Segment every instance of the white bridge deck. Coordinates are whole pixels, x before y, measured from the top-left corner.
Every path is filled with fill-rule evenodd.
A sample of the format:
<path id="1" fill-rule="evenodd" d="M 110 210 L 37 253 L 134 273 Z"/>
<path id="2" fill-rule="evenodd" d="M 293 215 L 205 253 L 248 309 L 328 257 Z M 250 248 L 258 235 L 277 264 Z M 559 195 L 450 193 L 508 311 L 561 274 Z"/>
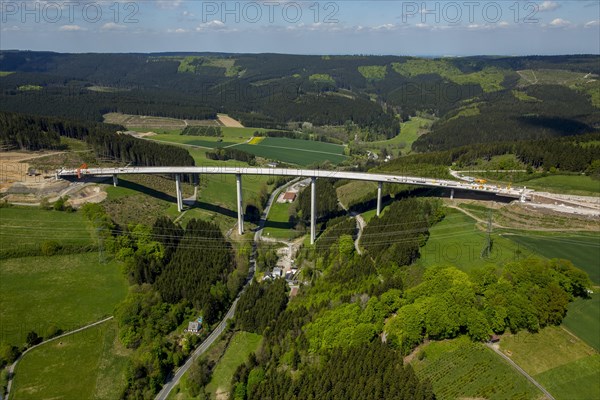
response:
<path id="1" fill-rule="evenodd" d="M 238 231 L 243 234 L 243 220 L 241 188 L 241 176 L 246 175 L 275 176 L 286 176 L 312 178 L 312 214 L 316 216 L 315 179 L 320 178 L 354 180 L 375 182 L 379 184 L 377 208 L 377 216 L 381 211 L 381 187 L 383 183 L 400 184 L 407 184 L 432 187 L 447 188 L 451 190 L 451 198 L 454 194 L 454 190 L 461 190 L 494 194 L 506 197 L 518 198 L 522 201 L 530 200 L 533 191 L 523 188 L 516 188 L 485 184 L 397 175 L 341 171 L 274 168 L 233 167 L 134 167 L 112 168 L 95 168 L 76 170 L 63 170 L 57 171 L 57 178 L 65 177 L 113 177 L 114 185 L 118 184 L 118 175 L 124 174 L 150 174 L 175 175 L 178 207 L 181 212 L 183 205 L 180 181 L 181 175 L 196 174 L 221 175 L 233 175 L 237 176 L 238 212 Z M 315 229 L 316 221 L 311 217 L 311 242 L 315 241 Z"/>

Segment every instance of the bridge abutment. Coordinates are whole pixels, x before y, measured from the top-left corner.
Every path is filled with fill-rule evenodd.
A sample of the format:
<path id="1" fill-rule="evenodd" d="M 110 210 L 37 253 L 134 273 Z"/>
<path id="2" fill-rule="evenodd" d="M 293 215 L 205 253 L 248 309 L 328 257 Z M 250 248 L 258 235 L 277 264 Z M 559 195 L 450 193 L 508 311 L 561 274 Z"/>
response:
<path id="1" fill-rule="evenodd" d="M 113 174 L 112 178 L 113 180 L 113 186 L 116 187 L 118 186 L 118 176 L 117 174 Z"/>

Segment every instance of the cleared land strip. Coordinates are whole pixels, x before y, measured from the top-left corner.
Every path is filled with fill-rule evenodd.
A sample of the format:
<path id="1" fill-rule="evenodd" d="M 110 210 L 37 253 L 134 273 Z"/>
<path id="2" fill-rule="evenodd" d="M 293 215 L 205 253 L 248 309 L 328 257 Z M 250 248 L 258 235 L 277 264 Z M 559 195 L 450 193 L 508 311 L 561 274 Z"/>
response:
<path id="1" fill-rule="evenodd" d="M 489 343 L 485 344 L 496 353 L 506 360 L 509 364 L 526 378 L 539 389 L 543 392 L 548 399 L 552 400 L 556 400 L 547 390 L 532 377 L 520 367 L 511 359 L 507 356 L 495 346 Z"/>
<path id="2" fill-rule="evenodd" d="M 9 398 L 15 369 L 20 360 L 29 352 L 32 350 L 48 343 L 82 331 L 88 329 L 106 322 L 113 319 L 115 317 L 111 316 L 104 319 L 90 324 L 77 329 L 73 330 L 52 338 L 46 340 L 25 350 L 9 368 L 8 373 L 8 380 L 6 392 L 6 400 L 10 399 Z"/>

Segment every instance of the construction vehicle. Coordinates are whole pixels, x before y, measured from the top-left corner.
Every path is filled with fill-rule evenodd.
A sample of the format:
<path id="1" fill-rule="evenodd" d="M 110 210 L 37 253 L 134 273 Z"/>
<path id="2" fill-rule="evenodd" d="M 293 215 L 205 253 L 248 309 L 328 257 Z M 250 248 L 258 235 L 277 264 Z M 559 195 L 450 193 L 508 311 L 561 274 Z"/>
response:
<path id="1" fill-rule="evenodd" d="M 483 179 L 477 179 L 476 178 L 475 183 L 484 184 L 488 183 L 487 182 L 487 180 Z"/>
<path id="2" fill-rule="evenodd" d="M 80 165 L 78 169 L 77 167 L 77 175 L 78 179 L 81 179 L 81 170 L 85 170 L 89 168 L 88 167 L 87 163 L 84 163 Z"/>

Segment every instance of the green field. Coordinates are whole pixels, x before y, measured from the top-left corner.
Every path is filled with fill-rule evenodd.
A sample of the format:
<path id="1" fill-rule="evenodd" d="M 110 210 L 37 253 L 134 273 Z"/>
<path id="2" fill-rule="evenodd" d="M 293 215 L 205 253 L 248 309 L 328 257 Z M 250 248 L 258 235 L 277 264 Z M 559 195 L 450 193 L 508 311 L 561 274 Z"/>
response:
<path id="1" fill-rule="evenodd" d="M 247 144 L 243 144 L 233 147 L 233 148 L 245 151 L 260 157 L 302 166 L 306 166 L 315 163 L 320 163 L 328 160 L 335 164 L 345 161 L 348 157 L 344 155 L 344 146 L 329 143 L 297 139 L 267 137 L 258 144 L 254 145 Z"/>
<path id="2" fill-rule="evenodd" d="M 359 181 L 352 181 L 336 188 L 336 192 L 338 197 L 338 200 L 346 207 L 354 203 L 367 197 L 370 193 L 374 199 L 377 195 L 377 183 L 373 182 Z"/>
<path id="3" fill-rule="evenodd" d="M 427 267 L 437 265 L 453 265 L 466 272 L 490 264 L 500 266 L 508 262 L 516 261 L 532 254 L 529 250 L 495 233 L 491 235 L 493 243 L 491 256 L 485 259 L 481 258 L 481 251 L 486 244 L 486 233 L 477 229 L 475 220 L 459 211 L 446 208 L 446 218 L 429 229 L 430 236 L 426 244 L 421 250 L 421 258 L 418 262 Z"/>
<path id="4" fill-rule="evenodd" d="M 422 379 L 428 378 L 433 386 L 437 399 L 443 400 L 448 399 L 537 399 L 542 394 L 533 385 L 515 370 L 504 360 L 482 344 L 471 342 L 466 336 L 458 339 L 439 342 L 431 342 L 420 350 L 422 354 L 414 358 L 411 363 L 417 375 Z"/>
<path id="5" fill-rule="evenodd" d="M 569 305 L 567 315 L 562 324 L 569 330 L 598 351 L 600 351 L 600 294 L 597 293 L 598 289 L 594 289 L 596 293 L 592 294 L 591 299 L 585 299 L 577 298 Z"/>
<path id="6" fill-rule="evenodd" d="M 17 366 L 11 398 L 16 400 L 25 399 L 29 400 L 44 399 L 103 399 L 110 400 L 118 398 L 125 386 L 125 373 L 129 352 L 118 342 L 116 322 L 111 321 L 92 328 L 51 342 L 33 350 L 24 357 Z"/>
<path id="7" fill-rule="evenodd" d="M 289 211 L 291 207 L 295 207 L 295 204 L 281 203 L 274 202 L 270 209 L 268 220 L 266 221 L 263 236 L 270 238 L 288 240 L 299 236 L 298 232 L 294 230 L 294 226 L 289 221 Z"/>
<path id="8" fill-rule="evenodd" d="M 16 72 L 10 71 L 0 71 L 0 77 L 4 77 L 15 73 Z"/>
<path id="9" fill-rule="evenodd" d="M 588 176 L 578 175 L 551 175 L 544 177 L 534 179 L 519 183 L 519 185 L 523 185 L 528 188 L 541 191 L 562 193 L 566 194 L 585 195 L 589 196 L 598 195 L 600 192 L 600 180 L 594 179 Z"/>
<path id="10" fill-rule="evenodd" d="M 54 211 L 48 211 L 33 207 L 11 207 L 7 208 L 0 208 L 0 251 L 19 249 L 37 251 L 42 243 L 48 241 L 55 241 L 63 244 L 82 245 L 92 244 L 92 234 L 93 230 L 88 222 L 81 213 L 73 213 Z"/>
<path id="11" fill-rule="evenodd" d="M 536 376 L 535 379 L 541 384 L 558 400 L 585 400 L 600 399 L 600 355 L 596 354 L 589 357 L 583 358 L 550 370 Z"/>
<path id="12" fill-rule="evenodd" d="M 98 253 L 85 253 L 81 254 L 47 257 L 32 257 L 8 259 L 0 261 L 0 323 L 2 327 L 2 337 L 0 341 L 22 346 L 29 331 L 34 330 L 42 337 L 52 325 L 64 330 L 70 330 L 94 322 L 113 313 L 114 306 L 125 297 L 127 290 L 127 283 L 117 263 L 99 264 Z"/>
<path id="13" fill-rule="evenodd" d="M 262 339 L 261 335 L 245 332 L 236 332 L 232 338 L 225 353 L 218 363 L 213 372 L 211 381 L 206 387 L 207 392 L 211 394 L 212 398 L 217 398 L 217 393 L 229 392 L 231 381 L 237 367 L 246 361 L 250 353 L 257 351 Z"/>
<path id="14" fill-rule="evenodd" d="M 385 79 L 387 72 L 387 65 L 380 66 L 376 65 L 371 66 L 358 66 L 358 70 L 361 75 L 367 79 L 376 81 Z"/>
<path id="15" fill-rule="evenodd" d="M 411 147 L 413 143 L 420 136 L 428 131 L 434 121 L 424 118 L 415 116 L 410 118 L 410 120 L 401 124 L 401 129 L 400 134 L 393 138 L 388 140 L 371 142 L 366 144 L 368 148 L 378 151 L 380 149 L 384 147 L 395 146 L 401 146 L 403 147 L 401 151 L 404 154 L 410 153 L 412 149 Z"/>
<path id="16" fill-rule="evenodd" d="M 491 92 L 503 89 L 502 83 L 505 78 L 505 72 L 499 69 L 491 67 L 486 68 L 480 71 L 466 74 L 451 63 L 451 61 L 443 59 L 412 59 L 402 63 L 392 63 L 392 68 L 398 73 L 404 76 L 415 76 L 427 74 L 437 74 L 452 81 L 453 82 L 460 85 L 475 84 L 479 84 L 485 92 Z"/>
<path id="17" fill-rule="evenodd" d="M 600 237 L 596 236 L 568 235 L 527 235 L 505 235 L 505 237 L 547 258 L 560 258 L 570 260 L 575 265 L 588 273 L 590 277 L 595 284 L 600 284 Z"/>
<path id="18" fill-rule="evenodd" d="M 600 357 L 597 352 L 585 343 L 559 327 L 548 327 L 537 333 L 531 333 L 523 331 L 515 335 L 504 335 L 500 342 L 500 347 L 514 361 L 558 399 L 595 399 L 600 398 Z"/>

